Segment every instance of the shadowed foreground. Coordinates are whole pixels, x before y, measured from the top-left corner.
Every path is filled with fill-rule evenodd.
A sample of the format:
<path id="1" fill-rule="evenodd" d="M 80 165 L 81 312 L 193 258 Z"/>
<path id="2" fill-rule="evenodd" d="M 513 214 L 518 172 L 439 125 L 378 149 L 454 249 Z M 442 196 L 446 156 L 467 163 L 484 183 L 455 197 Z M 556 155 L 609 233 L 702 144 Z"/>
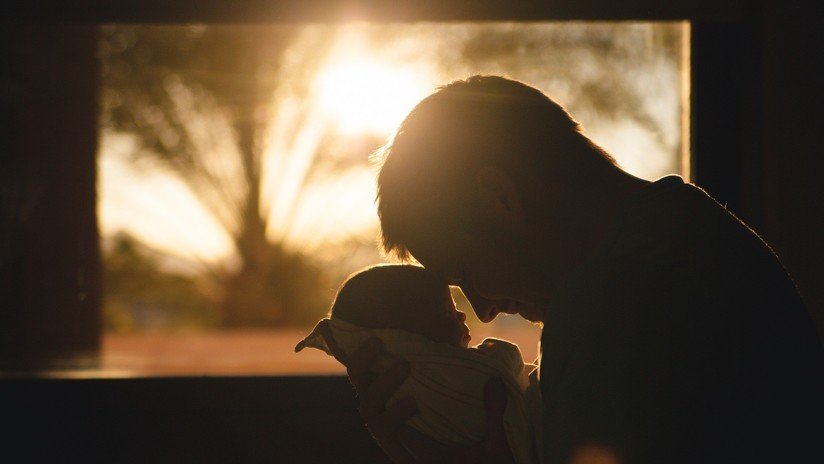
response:
<path id="1" fill-rule="evenodd" d="M 26 462 L 222 462 L 229 463 L 268 462 L 387 462 L 363 426 L 357 413 L 353 391 L 346 377 L 224 377 L 85 379 L 0 379 L 0 410 L 4 411 L 6 455 L 23 457 Z"/>

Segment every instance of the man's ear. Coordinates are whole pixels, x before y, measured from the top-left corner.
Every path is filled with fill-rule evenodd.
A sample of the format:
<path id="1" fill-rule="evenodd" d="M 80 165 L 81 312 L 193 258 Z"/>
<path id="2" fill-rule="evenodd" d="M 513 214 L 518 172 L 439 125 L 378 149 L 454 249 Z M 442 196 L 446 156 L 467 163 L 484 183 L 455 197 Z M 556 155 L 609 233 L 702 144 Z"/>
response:
<path id="1" fill-rule="evenodd" d="M 524 216 L 522 199 L 514 182 L 510 176 L 499 168 L 488 166 L 483 166 L 476 171 L 475 185 L 483 210 L 489 213 L 501 215 L 508 220 L 523 220 Z"/>

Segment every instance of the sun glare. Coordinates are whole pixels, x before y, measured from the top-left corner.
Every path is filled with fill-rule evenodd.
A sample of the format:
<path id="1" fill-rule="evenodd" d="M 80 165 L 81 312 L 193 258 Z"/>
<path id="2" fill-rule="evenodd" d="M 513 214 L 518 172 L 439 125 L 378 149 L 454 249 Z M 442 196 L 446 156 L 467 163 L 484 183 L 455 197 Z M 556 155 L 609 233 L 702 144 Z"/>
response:
<path id="1" fill-rule="evenodd" d="M 365 60 L 331 63 L 318 77 L 319 106 L 342 133 L 353 134 L 366 132 L 378 134 L 390 133 L 402 120 L 418 101 L 427 95 L 431 89 L 423 77 L 413 70 L 399 68 L 377 62 Z"/>

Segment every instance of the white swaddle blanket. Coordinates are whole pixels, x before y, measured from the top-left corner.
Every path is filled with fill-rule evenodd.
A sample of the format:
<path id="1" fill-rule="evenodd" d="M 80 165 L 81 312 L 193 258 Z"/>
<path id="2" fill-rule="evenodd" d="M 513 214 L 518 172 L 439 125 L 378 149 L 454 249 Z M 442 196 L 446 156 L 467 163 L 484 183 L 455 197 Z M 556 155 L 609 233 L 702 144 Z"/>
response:
<path id="1" fill-rule="evenodd" d="M 504 414 L 504 427 L 513 457 L 518 464 L 539 463 L 540 437 L 540 405 L 536 404 L 537 380 L 529 374 L 536 368 L 531 364 L 525 364 L 518 346 L 503 340 L 488 338 L 475 347 L 469 349 L 433 342 L 420 335 L 403 330 L 363 328 L 333 317 L 327 321 L 333 337 L 339 348 L 349 355 L 371 336 L 381 339 L 387 354 L 379 357 L 373 367 L 375 373 L 386 371 L 400 357 L 410 362 L 410 375 L 389 402 L 389 406 L 400 398 L 411 396 L 415 398 L 419 411 L 407 423 L 414 428 L 443 443 L 469 445 L 481 442 L 485 432 L 484 388 L 491 376 L 500 376 L 510 396 Z M 321 321 L 309 335 L 295 347 L 296 352 L 306 347 L 313 347 L 332 354 L 319 328 Z"/>

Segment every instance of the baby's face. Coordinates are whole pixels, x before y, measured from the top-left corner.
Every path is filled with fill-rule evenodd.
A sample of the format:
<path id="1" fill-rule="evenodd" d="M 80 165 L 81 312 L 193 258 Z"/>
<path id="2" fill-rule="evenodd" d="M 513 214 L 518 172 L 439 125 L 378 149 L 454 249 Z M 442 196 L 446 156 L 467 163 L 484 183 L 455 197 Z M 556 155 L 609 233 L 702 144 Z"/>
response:
<path id="1" fill-rule="evenodd" d="M 422 318 L 424 326 L 421 330 L 426 336 L 434 341 L 447 343 L 454 346 L 467 348 L 471 339 L 470 332 L 468 327 L 465 323 L 466 317 L 464 313 L 457 310 L 448 287 L 445 287 L 445 292 L 442 304 L 431 307 L 431 312 L 427 314 Z"/>

